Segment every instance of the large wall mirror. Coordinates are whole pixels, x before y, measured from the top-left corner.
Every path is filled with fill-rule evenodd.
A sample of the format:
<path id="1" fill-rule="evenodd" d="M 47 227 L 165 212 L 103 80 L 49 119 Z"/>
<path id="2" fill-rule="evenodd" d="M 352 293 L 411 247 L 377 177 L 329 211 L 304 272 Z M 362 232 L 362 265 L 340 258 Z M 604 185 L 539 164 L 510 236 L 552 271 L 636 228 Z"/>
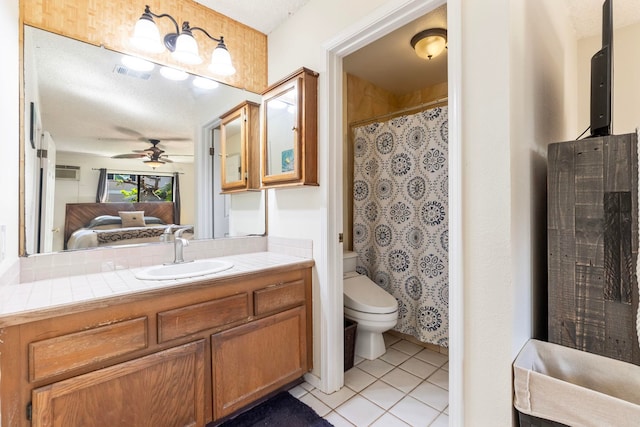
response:
<path id="1" fill-rule="evenodd" d="M 134 63 L 124 63 L 122 54 L 31 27 L 24 26 L 24 188 L 24 255 L 61 251 L 67 248 L 64 236 L 65 213 L 67 204 L 95 202 L 101 169 L 106 169 L 109 184 L 107 202 L 125 201 L 144 201 L 166 198 L 177 176 L 180 190 L 180 223 L 195 225 L 194 236 L 198 238 L 228 237 L 265 234 L 266 228 L 266 210 L 265 191 L 220 196 L 219 141 L 219 117 L 244 100 L 260 102 L 260 95 L 190 74 L 182 75 L 183 80 L 171 80 L 176 71 L 152 63 L 153 69 L 140 68 Z M 196 191 L 196 181 L 204 176 L 212 180 L 206 191 Z M 212 212 L 205 220 L 195 212 Z M 153 146 L 163 151 L 154 158 Z M 214 156 L 210 155 L 209 147 L 215 148 Z"/>

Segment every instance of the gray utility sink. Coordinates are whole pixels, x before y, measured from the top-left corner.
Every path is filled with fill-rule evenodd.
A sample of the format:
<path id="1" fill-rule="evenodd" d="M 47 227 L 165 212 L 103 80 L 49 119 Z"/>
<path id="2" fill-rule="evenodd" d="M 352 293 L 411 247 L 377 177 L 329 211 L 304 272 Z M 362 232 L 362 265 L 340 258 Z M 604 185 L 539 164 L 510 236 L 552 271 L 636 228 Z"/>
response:
<path id="1" fill-rule="evenodd" d="M 143 280 L 159 280 L 178 279 L 201 276 L 220 272 L 234 267 L 231 261 L 210 259 L 212 260 L 199 260 L 188 262 L 160 265 L 147 268 L 136 273 L 135 278 Z"/>

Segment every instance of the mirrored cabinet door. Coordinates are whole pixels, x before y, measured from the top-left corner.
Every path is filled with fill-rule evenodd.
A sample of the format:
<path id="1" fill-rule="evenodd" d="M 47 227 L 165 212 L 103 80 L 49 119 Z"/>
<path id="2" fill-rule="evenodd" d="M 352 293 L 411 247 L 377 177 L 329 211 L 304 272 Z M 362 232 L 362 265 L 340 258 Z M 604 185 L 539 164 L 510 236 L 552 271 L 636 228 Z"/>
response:
<path id="1" fill-rule="evenodd" d="M 262 134 L 262 187 L 272 187 L 298 185 L 318 185 L 317 174 L 317 78 L 318 74 L 310 70 L 304 68 L 273 85 L 263 93 Z"/>
<path id="2" fill-rule="evenodd" d="M 223 193 L 259 189 L 260 185 L 259 160 L 259 104 L 246 101 L 221 117 L 220 131 L 221 139 L 221 185 Z"/>

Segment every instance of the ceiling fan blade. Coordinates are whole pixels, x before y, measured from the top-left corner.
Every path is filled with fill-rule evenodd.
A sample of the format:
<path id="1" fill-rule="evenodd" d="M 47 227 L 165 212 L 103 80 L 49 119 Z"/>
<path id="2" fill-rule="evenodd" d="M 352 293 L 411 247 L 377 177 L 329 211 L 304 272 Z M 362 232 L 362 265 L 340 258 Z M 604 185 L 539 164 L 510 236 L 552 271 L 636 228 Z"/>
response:
<path id="1" fill-rule="evenodd" d="M 148 156 L 145 154 L 122 154 L 118 155 L 115 155 L 110 158 L 121 158 L 126 159 L 135 158 L 142 158 Z"/>

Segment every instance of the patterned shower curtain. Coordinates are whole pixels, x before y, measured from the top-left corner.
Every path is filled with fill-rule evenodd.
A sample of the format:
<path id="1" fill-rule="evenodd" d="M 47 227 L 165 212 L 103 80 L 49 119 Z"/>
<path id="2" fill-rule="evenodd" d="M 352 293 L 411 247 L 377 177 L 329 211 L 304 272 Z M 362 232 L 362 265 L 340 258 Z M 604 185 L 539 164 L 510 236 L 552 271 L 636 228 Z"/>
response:
<path id="1" fill-rule="evenodd" d="M 398 323 L 394 330 L 413 336 L 423 342 L 448 347 L 448 115 L 446 106 L 394 118 L 386 122 L 375 123 L 354 128 L 354 224 L 353 229 L 354 249 L 358 254 L 358 272 L 365 274 L 397 299 L 399 307 Z"/>

